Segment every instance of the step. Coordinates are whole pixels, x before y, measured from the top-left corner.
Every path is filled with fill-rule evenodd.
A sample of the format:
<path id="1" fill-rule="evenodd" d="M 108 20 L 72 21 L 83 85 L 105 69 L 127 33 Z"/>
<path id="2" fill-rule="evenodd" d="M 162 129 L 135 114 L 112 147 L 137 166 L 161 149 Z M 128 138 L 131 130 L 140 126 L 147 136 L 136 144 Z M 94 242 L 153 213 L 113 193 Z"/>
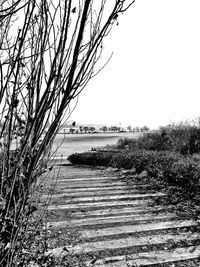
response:
<path id="1" fill-rule="evenodd" d="M 63 197 L 65 196 L 70 198 L 71 197 L 81 197 L 104 196 L 125 195 L 128 193 L 129 193 L 129 191 L 125 191 L 117 189 L 116 190 L 112 190 L 106 191 L 107 190 L 101 191 L 85 191 L 85 192 L 73 190 L 74 191 L 69 190 L 66 192 L 60 191 L 52 194 L 51 192 L 50 195 L 53 198 Z M 49 197 L 49 195 L 45 194 L 42 195 L 45 197 Z M 134 192 L 131 193 L 133 194 L 137 194 L 138 192 L 136 191 Z"/>
<path id="2" fill-rule="evenodd" d="M 62 194 L 62 198 L 63 197 L 66 196 L 65 201 L 67 203 L 85 202 L 92 201 L 109 200 L 127 199 L 139 199 L 157 197 L 163 196 L 165 195 L 161 193 L 143 194 L 135 194 L 113 195 L 98 196 L 86 197 L 76 197 L 72 198 L 72 197 L 65 193 L 66 194 Z M 55 194 L 51 196 L 54 198 L 60 198 L 61 196 L 59 194 Z M 49 197 L 48 194 L 47 197 Z"/>
<path id="3" fill-rule="evenodd" d="M 58 178 L 57 179 L 56 181 L 59 182 L 83 182 L 98 181 L 105 181 L 103 180 L 108 181 L 116 180 L 119 178 L 111 176 L 110 177 L 108 176 L 102 176 L 100 177 L 96 176 L 98 177 L 84 177 L 74 178 L 70 178 L 66 177 L 65 179 L 61 178 L 62 179 Z"/>
<path id="4" fill-rule="evenodd" d="M 105 185 L 110 184 L 110 185 L 114 184 L 121 185 L 119 184 L 124 184 L 124 183 L 115 179 L 111 180 L 106 179 L 104 180 L 98 180 L 94 181 L 96 180 L 88 181 L 71 181 L 70 179 L 70 181 L 66 179 L 67 180 L 60 181 L 58 180 L 50 182 L 47 182 L 46 185 L 53 185 L 51 184 L 56 185 L 54 184 L 61 185 L 75 185 L 77 184 L 84 185 L 84 186 L 88 184 L 88 185 L 92 184 L 93 185 L 101 185 L 99 184 Z"/>
<path id="5" fill-rule="evenodd" d="M 160 250 L 144 252 L 128 255 L 112 257 L 108 257 L 102 260 L 98 260 L 92 264 L 91 265 L 89 261 L 86 266 L 90 267 L 117 267 L 138 266 L 147 266 L 156 264 L 173 263 L 180 261 L 184 261 L 189 260 L 198 259 L 200 254 L 200 246 L 192 246 L 188 247 L 178 248 L 171 250 L 168 251 L 164 250 Z M 171 265 L 174 266 L 176 265 Z"/>
<path id="6" fill-rule="evenodd" d="M 105 224 L 116 223 L 125 223 L 130 222 L 135 223 L 133 222 L 147 221 L 164 220 L 168 219 L 169 220 L 173 218 L 174 219 L 175 219 L 175 215 L 170 214 L 158 215 L 151 215 L 149 214 L 145 215 L 137 214 L 133 214 L 131 215 L 125 215 L 111 216 L 100 218 L 92 218 L 74 219 L 63 221 L 54 222 L 50 222 L 46 225 L 53 227 L 60 227 L 58 228 L 66 227 L 70 225 L 75 226 L 73 227 L 80 226 L 99 225 Z"/>
<path id="7" fill-rule="evenodd" d="M 175 220 L 176 221 L 159 222 L 151 223 L 136 225 L 126 225 L 111 227 L 107 227 L 102 229 L 94 230 L 96 229 L 84 230 L 80 231 L 81 235 L 85 238 L 91 238 L 105 236 L 109 236 L 121 234 L 134 233 L 148 231 L 160 230 L 178 228 L 194 226 L 197 226 L 198 223 L 192 220 L 177 221 Z"/>
<path id="8" fill-rule="evenodd" d="M 75 192 L 87 192 L 104 191 L 110 191 L 108 192 L 115 190 L 122 190 L 123 192 L 125 189 L 127 193 L 128 191 L 127 187 L 126 185 L 114 186 L 105 186 L 101 187 L 103 186 L 95 187 L 71 187 L 73 188 L 60 187 L 57 185 L 53 186 L 51 186 L 57 190 L 62 190 L 63 194 L 65 192 L 77 193 Z"/>
<path id="9" fill-rule="evenodd" d="M 98 216 L 98 217 L 101 216 L 100 218 L 103 216 L 111 215 L 124 214 L 128 213 L 129 214 L 136 214 L 141 215 L 141 213 L 149 213 L 155 211 L 161 211 L 161 208 L 159 207 L 150 208 L 148 207 L 120 207 L 120 205 L 117 209 L 117 207 L 107 208 L 109 209 L 88 210 L 76 211 L 72 211 L 72 214 L 74 218 L 80 218 Z"/>
<path id="10" fill-rule="evenodd" d="M 95 183 L 83 184 L 79 183 L 75 184 L 75 183 L 70 184 L 66 182 L 67 183 L 62 184 L 58 183 L 60 184 L 52 184 L 48 186 L 52 187 L 56 187 L 56 189 L 60 188 L 64 189 L 65 187 L 65 189 L 70 188 L 70 189 L 75 188 L 87 188 L 85 189 L 98 188 L 96 189 L 101 188 L 127 188 L 127 186 L 126 185 L 119 182 L 111 183 L 104 183 L 106 184 L 100 183 Z"/>
<path id="11" fill-rule="evenodd" d="M 69 246 L 68 251 L 74 254 L 87 253 L 108 250 L 121 249 L 141 246 L 156 245 L 166 244 L 166 249 L 171 246 L 173 246 L 178 242 L 183 242 L 194 241 L 199 240 L 200 236 L 198 233 L 188 234 L 189 233 L 175 234 L 168 233 L 163 235 L 159 234 L 153 235 L 152 234 L 144 236 L 138 237 L 130 237 L 118 239 L 90 242 L 81 243 L 70 248 Z M 59 254 L 63 251 L 63 247 L 58 247 L 50 251 L 55 255 Z"/>
<path id="12" fill-rule="evenodd" d="M 112 201 L 108 202 L 104 201 L 100 202 L 96 202 L 78 203 L 74 204 L 58 205 L 52 205 L 48 207 L 48 210 L 69 209 L 67 210 L 71 209 L 86 208 L 103 207 L 110 206 L 121 206 L 138 205 L 142 205 L 146 204 L 150 202 L 150 200 L 134 200 L 126 201 L 121 200 L 117 201 Z"/>

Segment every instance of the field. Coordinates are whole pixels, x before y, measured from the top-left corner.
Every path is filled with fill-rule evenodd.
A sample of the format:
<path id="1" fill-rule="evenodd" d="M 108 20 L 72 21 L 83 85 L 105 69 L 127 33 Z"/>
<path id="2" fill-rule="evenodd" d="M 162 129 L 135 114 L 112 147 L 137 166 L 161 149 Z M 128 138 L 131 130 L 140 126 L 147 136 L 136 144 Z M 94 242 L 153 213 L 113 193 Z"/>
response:
<path id="1" fill-rule="evenodd" d="M 61 157 L 61 156 L 65 158 L 69 156 L 70 154 L 83 152 L 91 150 L 93 148 L 99 147 L 101 146 L 112 145 L 116 144 L 119 139 L 123 137 L 131 138 L 135 138 L 139 135 L 137 134 L 130 133 L 124 132 L 126 133 L 106 133 L 84 134 L 58 134 L 55 139 L 53 146 L 53 151 L 56 151 L 56 157 Z"/>

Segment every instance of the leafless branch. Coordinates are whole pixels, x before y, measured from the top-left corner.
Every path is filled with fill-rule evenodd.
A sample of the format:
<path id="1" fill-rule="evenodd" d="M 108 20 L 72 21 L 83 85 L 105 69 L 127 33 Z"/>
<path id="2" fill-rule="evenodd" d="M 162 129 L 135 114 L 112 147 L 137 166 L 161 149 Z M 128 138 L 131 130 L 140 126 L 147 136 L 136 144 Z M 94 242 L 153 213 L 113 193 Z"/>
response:
<path id="1" fill-rule="evenodd" d="M 1 266 L 9 266 L 8 262 L 12 262 L 14 255 L 12 249 L 8 250 L 8 242 L 14 249 L 18 239 L 18 233 L 24 219 L 26 221 L 26 209 L 30 205 L 29 196 L 35 182 L 40 175 L 46 171 L 46 163 L 49 157 L 52 143 L 64 120 L 70 116 L 70 103 L 85 87 L 91 78 L 95 76 L 103 67 L 98 67 L 98 62 L 103 54 L 103 40 L 109 33 L 119 16 L 133 4 L 135 0 L 117 0 L 113 1 L 103 0 L 96 1 L 90 0 L 79 0 L 74 1 L 68 0 L 11 0 L 1 1 L 0 14 L 0 108 L 1 122 L 0 127 L 1 173 L 0 192 L 5 205 L 4 209 L 0 211 L 1 218 L 0 231 L 3 239 L 5 229 L 10 228 L 7 238 L 2 240 L 2 248 L 0 252 Z"/>

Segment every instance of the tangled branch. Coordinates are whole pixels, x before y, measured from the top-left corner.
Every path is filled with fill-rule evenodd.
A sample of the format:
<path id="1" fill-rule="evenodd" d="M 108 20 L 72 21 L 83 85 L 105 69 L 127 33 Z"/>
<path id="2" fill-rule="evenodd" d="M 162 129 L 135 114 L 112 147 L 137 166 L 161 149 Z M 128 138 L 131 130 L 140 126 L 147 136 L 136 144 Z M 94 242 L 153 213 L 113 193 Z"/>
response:
<path id="1" fill-rule="evenodd" d="M 0 191 L 2 200 L 5 204 L 0 212 L 1 216 L 0 230 L 1 236 L 1 255 L 2 263 L 11 262 L 14 256 L 13 249 L 17 243 L 17 236 L 27 209 L 31 189 L 39 177 L 45 170 L 53 140 L 62 125 L 62 121 L 71 114 L 66 114 L 72 102 L 85 87 L 90 79 L 98 72 L 95 68 L 102 56 L 103 48 L 103 40 L 107 36 L 120 15 L 130 7 L 134 1 L 124 0 L 107 1 L 79 0 L 33 0 L 2 1 L 0 12 L 0 115 L 0 126 L 1 174 Z"/>

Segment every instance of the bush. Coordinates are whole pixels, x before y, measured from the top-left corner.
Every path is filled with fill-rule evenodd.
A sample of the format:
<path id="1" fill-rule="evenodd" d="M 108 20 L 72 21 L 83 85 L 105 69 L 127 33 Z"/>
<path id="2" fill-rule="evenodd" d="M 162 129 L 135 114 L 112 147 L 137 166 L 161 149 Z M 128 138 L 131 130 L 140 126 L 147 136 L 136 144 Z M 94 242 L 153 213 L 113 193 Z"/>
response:
<path id="1" fill-rule="evenodd" d="M 152 152 L 149 160 L 147 166 L 148 175 L 151 177 L 153 177 L 163 179 L 164 171 L 170 169 L 173 163 L 181 159 L 181 156 L 178 154 L 171 152 Z"/>
<path id="2" fill-rule="evenodd" d="M 197 153 L 200 152 L 200 128 L 195 126 L 183 125 L 177 125 L 175 126 L 160 129 L 160 132 L 146 134 L 136 139 L 130 139 L 126 138 L 120 139 L 116 146 L 118 150 L 117 152 L 99 152 L 76 154 L 72 155 L 68 158 L 72 163 L 79 164 L 85 164 L 95 166 L 99 165 L 108 167 L 108 166 L 127 169 L 135 168 L 137 174 L 138 174 L 145 170 L 149 176 L 144 177 L 140 176 L 128 176 L 127 179 L 132 182 L 137 180 L 141 184 L 148 184 L 151 188 L 164 189 L 167 195 L 166 199 L 167 203 L 175 204 L 179 203 L 183 203 L 183 210 L 187 210 L 188 208 L 195 210 L 194 214 L 199 216 L 199 212 L 196 207 L 200 205 L 199 199 L 200 193 L 200 155 Z"/>
<path id="3" fill-rule="evenodd" d="M 124 138 L 120 138 L 117 143 L 116 146 L 117 149 L 126 149 L 133 150 L 137 148 L 137 145 L 138 139 L 134 139 L 125 137 Z"/>
<path id="4" fill-rule="evenodd" d="M 135 150 L 137 151 L 131 152 L 120 151 L 116 153 L 108 152 L 94 152 L 78 153 L 70 155 L 68 158 L 69 161 L 74 164 L 82 164 L 84 165 L 112 167 L 128 169 L 135 168 L 137 173 L 141 173 L 142 171 L 146 170 L 150 176 L 155 176 L 159 173 L 163 172 L 164 169 L 169 169 L 172 163 L 182 158 L 180 155 L 174 153 L 139 150 Z"/>
<path id="5" fill-rule="evenodd" d="M 70 155 L 68 158 L 69 161 L 74 164 L 79 164 L 95 166 L 103 166 L 108 167 L 108 166 L 112 167 L 128 169 L 135 168 L 137 173 L 139 173 L 146 169 L 149 163 L 153 161 L 152 159 L 155 158 L 156 154 L 155 153 L 142 150 L 137 150 L 139 151 L 131 152 L 127 153 L 123 151 L 120 151 L 116 153 L 108 152 L 94 152 L 78 153 Z"/>
<path id="6" fill-rule="evenodd" d="M 130 169 L 133 167 L 133 161 L 131 157 L 131 156 L 130 152 L 129 154 L 123 153 L 116 153 L 118 154 L 114 154 L 113 153 L 112 158 L 110 162 L 110 165 L 113 167 L 119 168 Z"/>
<path id="7" fill-rule="evenodd" d="M 200 167 L 196 162 L 189 158 L 183 158 L 171 164 L 171 168 L 165 169 L 164 170 L 164 178 L 169 185 L 176 186 L 180 187 L 187 190 L 191 190 L 191 188 L 196 188 L 200 185 L 199 180 L 200 182 Z"/>
<path id="8" fill-rule="evenodd" d="M 69 156 L 68 159 L 72 164 L 88 165 L 95 166 L 110 166 L 110 163 L 112 158 L 112 154 L 108 152 L 87 152 L 83 153 L 76 153 Z"/>
<path id="9" fill-rule="evenodd" d="M 179 153 L 183 155 L 187 155 L 196 153 L 200 153 L 200 128 L 194 125 L 183 124 L 173 125 L 174 126 L 162 127 L 158 132 L 144 134 L 137 139 L 133 139 L 123 138 L 119 140 L 116 146 L 119 149 L 124 149 L 132 151 L 138 150 L 157 151 L 173 151 Z"/>
<path id="10" fill-rule="evenodd" d="M 119 140 L 117 144 L 117 148 L 121 149 L 138 150 L 136 149 L 159 151 L 168 150 L 172 150 L 172 143 L 170 139 L 166 136 L 162 136 L 160 132 L 157 132 L 153 133 L 149 133 L 145 134 L 137 139 L 133 139 L 123 138 Z"/>
<path id="11" fill-rule="evenodd" d="M 165 130 L 170 137 L 172 141 L 173 150 L 178 152 L 184 155 L 196 153 L 200 152 L 200 128 L 194 125 L 182 124 L 177 124 L 179 125 L 175 125 L 172 127 L 165 128 Z"/>
<path id="12" fill-rule="evenodd" d="M 148 176 L 159 180 L 159 182 L 172 186 L 176 186 L 181 188 L 190 190 L 196 186 L 199 187 L 200 169 L 199 165 L 195 161 L 188 157 L 184 157 L 179 154 L 172 152 L 162 152 L 139 150 L 135 150 L 137 151 L 131 152 L 119 151 L 118 153 L 106 152 L 90 152 L 77 154 L 73 154 L 67 158 L 71 163 L 75 164 L 79 164 L 95 166 L 107 166 L 128 169 L 135 168 L 138 174 L 145 170 L 148 174 Z"/>
<path id="13" fill-rule="evenodd" d="M 131 158 L 133 162 L 133 166 L 136 170 L 137 173 L 140 173 L 145 170 L 149 173 L 149 172 L 151 168 L 157 161 L 157 160 L 159 157 L 156 152 L 152 151 L 138 150 L 136 151 L 131 153 Z"/>

